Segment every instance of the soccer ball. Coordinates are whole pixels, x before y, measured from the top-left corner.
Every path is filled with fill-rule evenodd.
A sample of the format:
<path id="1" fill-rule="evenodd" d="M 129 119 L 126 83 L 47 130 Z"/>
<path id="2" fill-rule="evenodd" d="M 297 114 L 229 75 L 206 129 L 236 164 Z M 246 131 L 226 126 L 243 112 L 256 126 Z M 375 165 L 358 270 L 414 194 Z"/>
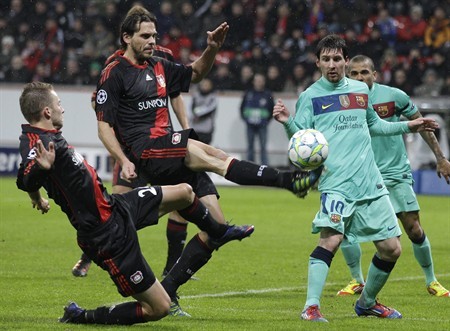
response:
<path id="1" fill-rule="evenodd" d="M 288 156 L 291 163 L 302 170 L 308 171 L 313 170 L 321 166 L 328 156 L 328 143 L 325 137 L 320 131 L 313 129 L 305 129 L 297 132 L 292 136 L 289 142 L 288 152 Z"/>

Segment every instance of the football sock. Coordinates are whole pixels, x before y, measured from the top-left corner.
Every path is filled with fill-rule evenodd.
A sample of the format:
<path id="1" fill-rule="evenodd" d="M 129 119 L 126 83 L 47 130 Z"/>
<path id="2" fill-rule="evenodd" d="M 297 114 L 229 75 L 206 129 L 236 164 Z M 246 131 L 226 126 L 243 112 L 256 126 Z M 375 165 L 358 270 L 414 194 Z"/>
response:
<path id="1" fill-rule="evenodd" d="M 87 310 L 85 314 L 85 323 L 90 324 L 108 324 L 129 325 L 146 322 L 143 316 L 141 303 L 137 302 L 126 302 L 110 307 L 99 307 L 94 310 Z"/>
<path id="2" fill-rule="evenodd" d="M 361 284 L 364 284 L 364 279 L 361 266 L 361 248 L 359 243 L 350 244 L 348 241 L 344 240 L 340 247 L 346 262 L 350 270 L 352 278 L 357 280 L 356 281 Z"/>
<path id="3" fill-rule="evenodd" d="M 375 254 L 369 267 L 367 278 L 363 291 L 359 300 L 360 305 L 365 308 L 368 308 L 374 306 L 376 302 L 376 297 L 381 290 L 385 284 L 391 272 L 395 265 L 395 262 L 390 262 L 382 260 Z"/>
<path id="4" fill-rule="evenodd" d="M 184 219 L 197 225 L 199 229 L 208 233 L 211 237 L 215 238 L 219 238 L 224 235 L 228 227 L 226 224 L 218 223 L 212 216 L 209 211 L 201 201 L 196 197 L 195 198 L 192 204 L 186 208 L 178 211 L 178 212 Z"/>
<path id="5" fill-rule="evenodd" d="M 81 259 L 84 261 L 89 262 L 91 262 L 91 259 L 84 253 L 83 252 L 80 258 Z"/>
<path id="6" fill-rule="evenodd" d="M 431 246 L 427 236 L 423 232 L 423 236 L 421 242 L 412 242 L 413 251 L 416 259 L 420 266 L 421 266 L 426 278 L 426 284 L 428 285 L 432 282 L 436 280 L 434 272 L 434 268 L 432 256 L 431 251 Z"/>
<path id="7" fill-rule="evenodd" d="M 308 280 L 307 297 L 304 309 L 312 305 L 320 305 L 320 299 L 326 280 L 329 270 L 334 254 L 331 252 L 319 246 L 317 246 L 310 256 L 309 260 L 308 271 Z"/>
<path id="8" fill-rule="evenodd" d="M 266 165 L 260 165 L 247 161 L 233 159 L 229 165 L 225 177 L 228 180 L 241 185 L 247 185 L 264 186 L 284 188 L 292 191 L 292 172 L 284 171 L 283 172 Z"/>
<path id="9" fill-rule="evenodd" d="M 187 223 L 181 223 L 169 218 L 168 221 L 166 231 L 166 235 L 168 243 L 168 252 L 166 264 L 164 269 L 167 273 L 170 270 L 177 260 L 181 255 L 184 247 L 187 235 Z"/>
<path id="10" fill-rule="evenodd" d="M 178 260 L 166 276 L 161 283 L 164 288 L 171 298 L 176 297 L 176 292 L 178 288 L 189 280 L 192 276 L 197 271 L 208 262 L 212 255 L 212 251 L 196 234 L 188 243 L 184 249 L 183 252 Z"/>

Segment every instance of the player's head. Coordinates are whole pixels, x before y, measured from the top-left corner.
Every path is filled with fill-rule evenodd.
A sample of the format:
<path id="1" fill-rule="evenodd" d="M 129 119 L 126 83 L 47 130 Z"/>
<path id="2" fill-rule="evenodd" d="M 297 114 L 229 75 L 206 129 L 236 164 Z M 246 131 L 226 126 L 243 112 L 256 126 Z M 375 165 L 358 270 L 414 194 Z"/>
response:
<path id="1" fill-rule="evenodd" d="M 153 48 L 156 43 L 157 33 L 156 29 L 157 19 L 151 12 L 140 6 L 133 6 L 128 12 L 120 28 L 120 38 L 121 46 L 127 53 L 131 51 L 133 57 L 139 62 L 142 62 L 148 59 L 152 56 Z"/>
<path id="2" fill-rule="evenodd" d="M 25 85 L 19 100 L 21 111 L 24 117 L 30 124 L 34 124 L 44 120 L 50 121 L 54 128 L 59 129 L 63 127 L 63 117 L 64 109 L 62 108 L 60 100 L 53 87 L 51 84 L 40 82 L 33 82 Z"/>
<path id="3" fill-rule="evenodd" d="M 333 83 L 339 82 L 345 75 L 345 67 L 348 62 L 348 50 L 344 39 L 337 35 L 331 34 L 320 40 L 316 48 L 316 58 L 317 56 L 316 64 L 324 78 Z"/>
<path id="4" fill-rule="evenodd" d="M 372 88 L 373 84 L 376 79 L 377 75 L 372 59 L 364 55 L 357 55 L 350 59 L 347 68 L 347 73 L 348 77 L 353 79 L 358 80 L 367 84 L 369 88 Z"/>

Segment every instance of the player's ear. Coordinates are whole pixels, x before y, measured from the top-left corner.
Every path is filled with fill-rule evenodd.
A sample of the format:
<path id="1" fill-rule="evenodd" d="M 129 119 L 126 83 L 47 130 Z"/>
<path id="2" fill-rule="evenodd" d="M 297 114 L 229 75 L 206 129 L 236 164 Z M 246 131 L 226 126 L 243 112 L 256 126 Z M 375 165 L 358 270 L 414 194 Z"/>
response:
<path id="1" fill-rule="evenodd" d="M 378 76 L 378 75 L 377 71 L 373 71 L 373 75 L 374 81 L 376 81 Z"/>
<path id="2" fill-rule="evenodd" d="M 50 119 L 52 114 L 52 110 L 48 107 L 44 107 L 44 108 L 41 113 L 43 118 L 48 119 Z"/>

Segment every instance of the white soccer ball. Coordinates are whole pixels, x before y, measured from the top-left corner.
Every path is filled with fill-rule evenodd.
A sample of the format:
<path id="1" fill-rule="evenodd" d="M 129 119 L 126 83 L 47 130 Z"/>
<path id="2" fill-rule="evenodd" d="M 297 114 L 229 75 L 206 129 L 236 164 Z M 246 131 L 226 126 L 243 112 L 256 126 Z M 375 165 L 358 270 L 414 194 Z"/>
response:
<path id="1" fill-rule="evenodd" d="M 288 149 L 288 156 L 291 163 L 302 170 L 308 171 L 316 169 L 324 163 L 328 155 L 328 143 L 325 137 L 320 131 L 313 129 L 305 129 L 297 132 L 290 138 Z"/>

